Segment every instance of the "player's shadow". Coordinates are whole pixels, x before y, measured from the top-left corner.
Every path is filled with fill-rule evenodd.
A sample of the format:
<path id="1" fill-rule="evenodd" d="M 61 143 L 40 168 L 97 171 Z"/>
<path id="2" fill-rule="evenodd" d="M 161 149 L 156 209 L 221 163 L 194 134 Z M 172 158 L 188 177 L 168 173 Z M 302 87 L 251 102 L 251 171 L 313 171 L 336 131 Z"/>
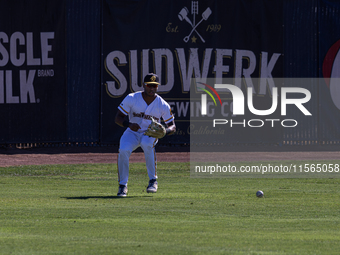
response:
<path id="1" fill-rule="evenodd" d="M 78 197 L 62 197 L 62 198 L 70 200 L 74 199 L 75 200 L 79 200 L 96 199 L 118 199 L 135 198 L 149 198 L 153 196 L 128 196 L 124 197 L 114 196 L 80 196 Z"/>

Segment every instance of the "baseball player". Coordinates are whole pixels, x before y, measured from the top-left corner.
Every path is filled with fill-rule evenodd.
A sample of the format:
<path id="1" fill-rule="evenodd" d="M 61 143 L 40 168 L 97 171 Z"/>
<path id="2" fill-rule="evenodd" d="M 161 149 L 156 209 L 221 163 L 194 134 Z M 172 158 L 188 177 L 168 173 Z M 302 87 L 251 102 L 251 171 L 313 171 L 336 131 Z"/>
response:
<path id="1" fill-rule="evenodd" d="M 123 127 L 127 127 L 120 140 L 118 160 L 118 177 L 119 187 L 117 196 L 125 197 L 128 191 L 127 186 L 129 174 L 129 157 L 134 150 L 140 146 L 143 150 L 145 157 L 147 171 L 149 179 L 149 184 L 147 188 L 147 192 L 156 193 L 158 188 L 156 168 L 157 164 L 155 150 L 155 146 L 160 138 L 172 134 L 177 130 L 174 122 L 174 118 L 169 105 L 163 98 L 156 94 L 159 84 L 159 78 L 156 74 L 150 73 L 145 76 L 143 85 L 144 91 L 140 92 L 131 93 L 125 97 L 119 106 L 115 119 L 115 123 Z M 167 126 L 165 129 L 160 123 L 162 118 Z"/>

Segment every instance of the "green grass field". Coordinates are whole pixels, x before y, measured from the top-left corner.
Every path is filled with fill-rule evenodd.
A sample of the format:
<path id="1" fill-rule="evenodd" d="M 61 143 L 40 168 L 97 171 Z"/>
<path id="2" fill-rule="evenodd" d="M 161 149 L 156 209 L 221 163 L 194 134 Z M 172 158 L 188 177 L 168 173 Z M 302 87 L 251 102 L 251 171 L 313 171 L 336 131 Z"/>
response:
<path id="1" fill-rule="evenodd" d="M 117 165 L 99 164 L 27 166 L 0 168 L 0 254 L 340 254 L 340 198 L 339 179 L 266 179 L 190 178 L 189 163 L 158 163 L 159 187 L 158 194 L 149 194 L 145 192 L 148 180 L 144 164 L 131 164 L 128 198 L 116 198 L 117 188 Z M 265 198 L 257 198 L 255 194 L 260 188 L 265 194 Z"/>

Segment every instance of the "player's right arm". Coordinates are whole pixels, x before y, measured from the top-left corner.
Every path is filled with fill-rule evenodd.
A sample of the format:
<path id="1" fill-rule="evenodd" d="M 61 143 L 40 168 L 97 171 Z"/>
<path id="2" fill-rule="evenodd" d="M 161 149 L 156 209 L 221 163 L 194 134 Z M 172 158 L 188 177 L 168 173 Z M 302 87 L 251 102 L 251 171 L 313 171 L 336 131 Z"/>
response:
<path id="1" fill-rule="evenodd" d="M 133 97 L 134 94 L 130 93 L 132 94 L 127 95 L 118 107 L 118 109 L 117 113 L 115 117 L 115 123 L 120 126 L 123 127 L 128 127 L 133 131 L 137 131 L 141 128 L 140 127 L 137 123 L 130 123 L 129 120 L 129 113 L 134 102 Z"/>
<path id="2" fill-rule="evenodd" d="M 120 126 L 123 127 L 128 127 L 132 130 L 134 131 L 138 131 L 140 128 L 140 126 L 136 123 L 130 123 L 128 119 L 128 115 L 123 114 L 119 109 L 115 117 L 115 123 Z"/>

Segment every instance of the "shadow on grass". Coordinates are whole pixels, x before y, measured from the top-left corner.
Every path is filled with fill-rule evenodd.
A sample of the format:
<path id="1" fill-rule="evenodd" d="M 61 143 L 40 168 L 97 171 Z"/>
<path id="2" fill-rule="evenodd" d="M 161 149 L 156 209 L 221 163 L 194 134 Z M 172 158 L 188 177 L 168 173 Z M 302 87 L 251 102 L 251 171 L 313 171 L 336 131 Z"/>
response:
<path id="1" fill-rule="evenodd" d="M 94 199 L 118 199 L 135 198 L 149 198 L 154 196 L 128 196 L 124 197 L 114 196 L 81 196 L 79 197 L 62 197 L 60 198 L 69 199 L 81 200 Z"/>

